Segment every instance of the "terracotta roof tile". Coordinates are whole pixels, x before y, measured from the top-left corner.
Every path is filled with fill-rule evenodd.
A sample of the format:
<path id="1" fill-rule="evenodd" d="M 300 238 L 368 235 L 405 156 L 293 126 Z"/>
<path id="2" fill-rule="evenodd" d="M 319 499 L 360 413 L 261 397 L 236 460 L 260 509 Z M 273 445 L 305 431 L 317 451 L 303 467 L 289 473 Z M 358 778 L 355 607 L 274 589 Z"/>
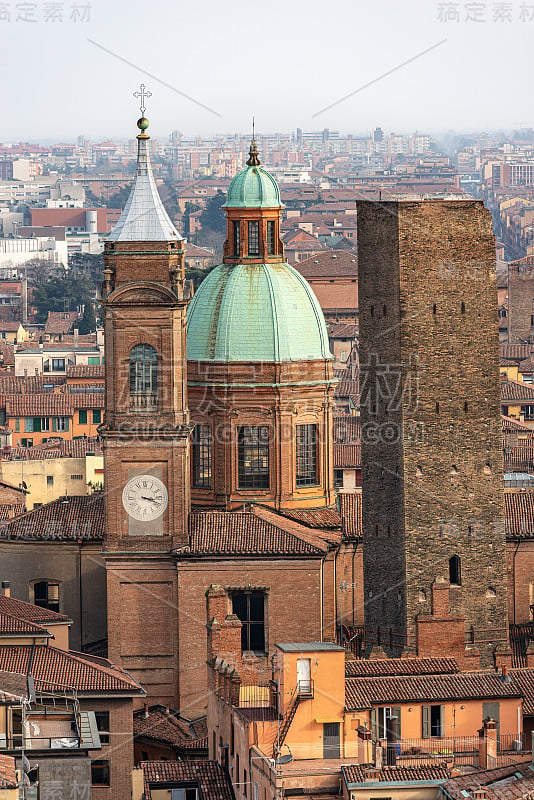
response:
<path id="1" fill-rule="evenodd" d="M 0 342 L 0 363 L 4 366 L 14 366 L 15 361 L 14 356 L 14 346 L 9 344 L 5 342 Z"/>
<path id="2" fill-rule="evenodd" d="M 534 792 L 534 773 L 529 763 L 519 763 L 515 761 L 514 763 L 494 769 L 469 773 L 449 779 L 442 785 L 447 797 L 453 800 L 465 800 L 472 797 L 472 793 L 480 787 L 485 787 L 486 797 L 490 800 L 518 800 L 523 797 L 530 798 Z"/>
<path id="3" fill-rule="evenodd" d="M 101 378 L 103 381 L 105 373 L 104 370 L 104 365 L 72 365 L 67 367 L 66 375 L 67 379 L 72 378 Z"/>
<path id="4" fill-rule="evenodd" d="M 349 468 L 361 468 L 361 444 L 344 444 L 334 443 L 334 469 Z"/>
<path id="5" fill-rule="evenodd" d="M 75 323 L 78 322 L 79 316 L 78 312 L 55 312 L 49 311 L 47 320 L 45 326 L 44 333 L 50 335 L 56 335 L 67 334 L 75 327 Z"/>
<path id="6" fill-rule="evenodd" d="M 50 392 L 41 394 L 26 394 L 6 396 L 5 401 L 6 417 L 12 417 L 41 416 L 72 416 L 73 408 L 72 396 L 67 394 Z"/>
<path id="7" fill-rule="evenodd" d="M 34 649 L 34 656 L 32 661 L 32 645 L 13 645 L 9 646 L 0 646 L 0 669 L 28 675 L 31 666 L 31 673 L 34 678 L 37 688 L 58 691 L 66 689 L 75 690 L 80 693 L 95 693 L 102 694 L 120 692 L 130 695 L 143 693 L 141 687 L 126 673 L 113 665 L 105 659 L 96 659 L 72 652 L 66 652 L 51 646 L 39 645 Z"/>
<path id="8" fill-rule="evenodd" d="M 512 432 L 516 431 L 519 433 L 530 433 L 534 437 L 534 432 L 532 428 L 521 422 L 511 417 L 503 415 L 501 416 L 502 424 L 502 432 Z"/>
<path id="9" fill-rule="evenodd" d="M 333 250 L 325 253 L 319 253 L 309 258 L 302 260 L 296 264 L 295 268 L 307 279 L 314 278 L 326 278 L 347 277 L 351 279 L 357 280 L 358 276 L 358 266 L 357 257 L 354 253 L 344 250 Z"/>
<path id="10" fill-rule="evenodd" d="M 29 693 L 27 676 L 22 674 L 14 673 L 0 670 L 0 698 L 12 697 L 23 698 L 27 698 Z"/>
<path id="11" fill-rule="evenodd" d="M 105 396 L 104 392 L 98 393 L 85 393 L 69 392 L 67 396 L 75 409 L 104 409 L 105 405 Z"/>
<path id="12" fill-rule="evenodd" d="M 334 414 L 334 441 L 338 443 L 353 444 L 358 444 L 361 440 L 361 422 L 360 418 L 352 415 L 344 414 Z"/>
<path id="13" fill-rule="evenodd" d="M 365 784 L 369 785 L 369 781 L 375 782 L 392 782 L 396 781 L 400 782 L 431 781 L 446 781 L 450 776 L 450 772 L 444 764 L 424 765 L 414 767 L 392 766 L 383 766 L 382 770 L 373 771 L 373 777 L 365 779 L 370 766 L 358 764 L 352 765 L 342 766 L 343 777 L 346 784 Z"/>
<path id="14" fill-rule="evenodd" d="M 89 453 L 96 455 L 102 455 L 102 447 L 101 440 L 97 437 L 82 438 L 70 440 L 66 439 L 50 439 L 44 444 L 26 448 L 16 447 L 6 448 L 2 454 L 3 460 L 16 460 L 20 459 L 29 460 L 34 460 L 66 457 L 83 458 Z"/>
<path id="15" fill-rule="evenodd" d="M 18 599 L 13 597 L 8 597 L 0 593 L 0 613 L 8 615 L 29 623 L 46 625 L 51 623 L 56 624 L 70 621 L 68 616 Z"/>
<path id="16" fill-rule="evenodd" d="M 135 737 L 161 742 L 176 748 L 191 750 L 193 749 L 203 750 L 207 749 L 207 735 L 198 736 L 197 732 L 190 721 L 181 718 L 179 714 L 160 705 L 149 707 L 147 716 L 142 708 L 134 713 L 134 720 L 133 724 Z"/>
<path id="17" fill-rule="evenodd" d="M 5 789 L 16 789 L 18 786 L 15 761 L 14 757 L 2 754 L 0 754 L 0 788 Z"/>
<path id="18" fill-rule="evenodd" d="M 500 343 L 500 352 L 501 358 L 517 361 L 521 361 L 527 358 L 532 354 L 533 348 L 531 344 L 518 344 Z"/>
<path id="19" fill-rule="evenodd" d="M 389 659 L 362 659 L 346 662 L 346 677 L 371 677 L 384 676 L 450 674 L 460 673 L 460 669 L 455 659 L 451 658 L 393 658 Z"/>
<path id="20" fill-rule="evenodd" d="M 250 510 L 231 512 L 208 511 L 192 513 L 190 517 L 190 546 L 188 552 L 192 555 L 300 555 L 321 555 L 328 549 L 319 536 L 315 536 L 303 526 L 274 513 L 270 513 L 254 505 Z"/>
<path id="21" fill-rule="evenodd" d="M 359 538 L 363 535 L 362 522 L 362 497 L 361 492 L 341 492 L 338 496 L 339 500 L 343 534 L 345 539 L 354 539 Z"/>
<path id="22" fill-rule="evenodd" d="M 506 444 L 503 449 L 504 469 L 504 473 L 515 472 L 530 472 L 534 471 L 534 441 L 529 440 L 519 442 L 515 445 Z"/>
<path id="23" fill-rule="evenodd" d="M 501 398 L 502 402 L 511 402 L 515 401 L 519 403 L 523 402 L 530 403 L 534 400 L 534 386 L 521 381 L 505 380 L 501 380 Z"/>
<path id="24" fill-rule="evenodd" d="M 526 490 L 523 492 L 505 492 L 504 496 L 505 508 L 505 513 L 506 535 L 511 538 L 534 538 L 534 491 L 530 490 Z"/>
<path id="25" fill-rule="evenodd" d="M 151 788 L 156 789 L 158 784 L 164 783 L 168 785 L 173 783 L 180 784 L 186 783 L 198 784 L 203 800 L 236 800 L 228 775 L 216 761 L 187 761 L 161 762 L 140 762 L 144 773 L 145 796 L 146 800 L 152 800 Z"/>
<path id="26" fill-rule="evenodd" d="M 61 384 L 65 381 L 62 377 L 54 376 L 33 375 L 25 376 L 6 375 L 0 374 L 0 395 L 35 394 L 42 393 L 46 391 L 44 387 L 52 385 L 56 386 Z"/>
<path id="27" fill-rule="evenodd" d="M 341 518 L 339 512 L 336 507 L 325 507 L 327 508 L 285 510 L 281 513 L 285 516 L 311 528 L 326 529 L 341 529 Z"/>
<path id="28" fill-rule="evenodd" d="M 103 539 L 104 533 L 104 515 L 103 494 L 96 493 L 90 496 L 71 496 L 67 498 L 61 498 L 39 507 L 0 525 L 0 539 L 49 540 L 78 540 L 99 541 Z"/>
<path id="29" fill-rule="evenodd" d="M 397 702 L 441 701 L 467 699 L 499 699 L 509 697 L 521 697 L 521 692 L 516 682 L 504 683 L 496 673 L 461 673 L 457 674 L 415 676 L 377 677 L 370 678 L 362 677 L 346 679 L 346 707 L 355 710 L 369 708 L 374 705 L 386 705 Z"/>
<path id="30" fill-rule="evenodd" d="M 18 516 L 23 513 L 25 507 L 24 503 L 9 503 L 5 504 L 0 504 L 0 522 L 8 520 Z"/>
<path id="31" fill-rule="evenodd" d="M 4 613 L 0 611 L 0 635 L 4 636 L 8 636 L 12 635 L 17 636 L 23 635 L 47 637 L 51 635 L 44 627 Z"/>
<path id="32" fill-rule="evenodd" d="M 327 323 L 327 331 L 330 338 L 348 339 L 356 339 L 358 335 L 359 326 L 356 324 L 340 322 Z"/>

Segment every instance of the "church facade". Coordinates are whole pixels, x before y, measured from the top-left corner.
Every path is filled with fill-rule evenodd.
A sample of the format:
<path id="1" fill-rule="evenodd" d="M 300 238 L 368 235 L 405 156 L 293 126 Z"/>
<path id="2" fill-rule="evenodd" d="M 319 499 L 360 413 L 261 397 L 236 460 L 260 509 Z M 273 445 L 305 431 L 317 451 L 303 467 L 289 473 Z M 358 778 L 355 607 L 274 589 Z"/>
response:
<path id="1" fill-rule="evenodd" d="M 353 545 L 344 542 L 333 489 L 333 372 L 324 317 L 314 294 L 300 274 L 284 262 L 279 232 L 282 203 L 275 180 L 260 164 L 254 141 L 246 167 L 230 184 L 226 206 L 229 231 L 223 263 L 209 274 L 190 304 L 185 292 L 184 244 L 161 204 L 150 166 L 146 118 L 139 119 L 137 174 L 124 213 L 105 245 L 102 301 L 105 318 L 106 368 L 106 417 L 101 429 L 106 474 L 104 556 L 107 576 L 108 650 L 110 659 L 129 671 L 145 687 L 151 700 L 180 708 L 183 714 L 202 713 L 206 705 L 205 592 L 215 582 L 226 590 L 228 611 L 243 621 L 242 649 L 268 659 L 276 641 L 305 637 L 311 641 L 336 638 L 336 588 L 345 555 L 351 564 Z M 297 518 L 301 509 L 307 515 L 305 524 Z"/>

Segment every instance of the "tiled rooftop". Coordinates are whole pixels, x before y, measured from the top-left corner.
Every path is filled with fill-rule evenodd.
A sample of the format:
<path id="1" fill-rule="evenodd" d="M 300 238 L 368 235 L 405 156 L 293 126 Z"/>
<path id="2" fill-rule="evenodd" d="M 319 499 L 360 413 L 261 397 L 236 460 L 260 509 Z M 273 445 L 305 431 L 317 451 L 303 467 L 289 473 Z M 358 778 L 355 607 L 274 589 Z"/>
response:
<path id="1" fill-rule="evenodd" d="M 374 770 L 372 765 L 355 764 L 341 767 L 344 780 L 347 785 L 358 784 L 368 784 L 372 782 L 407 782 L 411 783 L 418 782 L 445 782 L 450 776 L 450 772 L 444 764 L 424 765 L 414 767 L 392 766 L 383 766 L 381 770 Z M 368 774 L 371 769 L 372 777 Z"/>
<path id="2" fill-rule="evenodd" d="M 235 800 L 234 793 L 228 775 L 216 761 L 192 761 L 160 762 L 154 761 L 152 762 L 142 762 L 140 766 L 144 771 L 145 800 L 152 800 L 151 788 L 156 789 L 158 784 L 164 783 L 167 787 L 171 783 L 181 784 L 186 783 L 199 785 L 202 800 Z"/>
<path id="3" fill-rule="evenodd" d="M 10 646 L 0 646 L 0 670 L 28 674 L 31 669 L 37 689 L 56 691 L 68 689 L 83 693 L 103 694 L 116 692 L 137 695 L 143 693 L 141 687 L 125 672 L 114 666 L 105 659 L 99 659 L 57 649 L 51 646 L 39 645 L 34 649 L 29 645 L 12 645 Z"/>
<path id="4" fill-rule="evenodd" d="M 168 709 L 161 705 L 150 706 L 146 715 L 144 709 L 137 710 L 134 714 L 134 736 L 164 743 L 176 748 L 191 750 L 206 750 L 208 746 L 206 725 L 199 722 L 198 726 L 193 722 L 180 718 L 179 714 Z"/>
<path id="5" fill-rule="evenodd" d="M 368 677 L 346 678 L 346 707 L 355 710 L 369 708 L 375 705 L 385 705 L 398 702 L 423 702 L 432 697 L 432 702 L 465 699 L 499 699 L 509 697 L 520 697 L 522 693 L 517 682 L 504 683 L 498 674 L 481 672 L 437 675 L 381 677 Z"/>
<path id="6" fill-rule="evenodd" d="M 518 800 L 522 798 L 532 798 L 534 791 L 534 769 L 530 763 L 517 763 L 494 769 L 469 773 L 448 779 L 442 788 L 446 796 L 452 800 L 464 800 L 473 796 L 473 792 L 481 787 L 485 787 L 486 797 L 490 800 Z"/>
<path id="7" fill-rule="evenodd" d="M 21 600 L 17 598 L 6 596 L 0 592 L 0 613 L 12 616 L 22 621 L 38 625 L 57 624 L 70 621 L 68 616 Z"/>
<path id="8" fill-rule="evenodd" d="M 49 540 L 78 540 L 99 541 L 103 539 L 104 531 L 104 512 L 103 497 L 100 493 L 87 496 L 71 496 L 67 498 L 63 497 L 32 510 L 14 519 L 0 525 L 0 539 Z"/>
<path id="9" fill-rule="evenodd" d="M 455 659 L 451 658 L 392 658 L 388 659 L 361 659 L 346 662 L 346 677 L 367 677 L 413 675 L 454 674 L 459 673 L 460 669 Z"/>

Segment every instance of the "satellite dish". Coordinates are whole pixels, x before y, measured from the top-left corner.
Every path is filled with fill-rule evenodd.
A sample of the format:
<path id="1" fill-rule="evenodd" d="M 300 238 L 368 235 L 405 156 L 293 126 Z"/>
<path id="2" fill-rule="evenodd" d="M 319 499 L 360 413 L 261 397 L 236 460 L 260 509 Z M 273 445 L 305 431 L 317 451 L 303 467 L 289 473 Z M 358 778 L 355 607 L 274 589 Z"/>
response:
<path id="1" fill-rule="evenodd" d="M 288 763 L 291 762 L 293 758 L 291 753 L 278 757 L 274 762 L 278 765 L 283 765 Z"/>

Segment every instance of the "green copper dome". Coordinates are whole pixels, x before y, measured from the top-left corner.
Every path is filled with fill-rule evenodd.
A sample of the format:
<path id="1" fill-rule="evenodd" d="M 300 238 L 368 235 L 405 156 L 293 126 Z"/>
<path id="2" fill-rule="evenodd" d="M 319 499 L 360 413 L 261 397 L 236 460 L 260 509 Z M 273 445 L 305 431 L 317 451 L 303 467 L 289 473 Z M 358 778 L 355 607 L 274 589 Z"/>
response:
<path id="1" fill-rule="evenodd" d="M 280 362 L 330 359 L 329 342 L 323 313 L 310 285 L 293 267 L 283 263 L 236 265 L 223 264 L 215 268 L 206 278 L 197 291 L 188 309 L 187 346 L 188 361 L 241 362 Z"/>
<path id="2" fill-rule="evenodd" d="M 237 174 L 230 183 L 228 190 L 226 204 L 222 207 L 231 208 L 282 208 L 279 189 L 276 181 L 273 176 L 262 167 L 258 166 L 248 166 Z"/>

